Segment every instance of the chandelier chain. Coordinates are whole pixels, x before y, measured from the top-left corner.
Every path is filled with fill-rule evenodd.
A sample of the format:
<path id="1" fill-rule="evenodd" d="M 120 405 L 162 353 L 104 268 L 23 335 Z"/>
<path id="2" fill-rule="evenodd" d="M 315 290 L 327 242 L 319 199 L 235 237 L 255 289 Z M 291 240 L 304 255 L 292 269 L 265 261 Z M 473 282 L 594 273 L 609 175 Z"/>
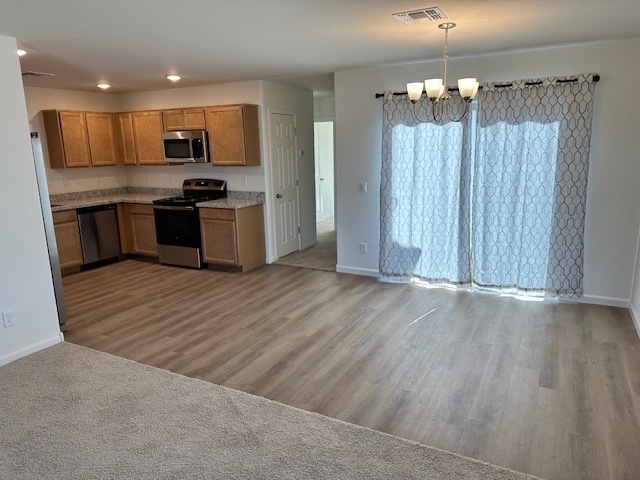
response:
<path id="1" fill-rule="evenodd" d="M 443 81 L 444 89 L 441 98 L 445 99 L 450 97 L 448 93 L 447 81 L 448 59 L 449 61 L 448 50 L 448 37 L 449 27 L 445 28 L 445 37 L 443 53 L 444 69 Z"/>

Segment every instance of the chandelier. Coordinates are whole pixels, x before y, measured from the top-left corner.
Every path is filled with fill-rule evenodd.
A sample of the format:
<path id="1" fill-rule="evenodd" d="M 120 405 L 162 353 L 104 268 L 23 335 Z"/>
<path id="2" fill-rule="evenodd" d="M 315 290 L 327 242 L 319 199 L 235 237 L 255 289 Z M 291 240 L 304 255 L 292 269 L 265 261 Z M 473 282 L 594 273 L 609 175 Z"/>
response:
<path id="1" fill-rule="evenodd" d="M 463 120 L 467 115 L 469 108 L 469 104 L 476 96 L 479 86 L 476 78 L 464 78 L 458 80 L 458 92 L 464 101 L 463 112 L 456 112 L 451 103 L 451 97 L 447 88 L 448 50 L 448 36 L 449 30 L 455 27 L 455 23 L 448 22 L 438 25 L 439 28 L 445 30 L 444 49 L 443 53 L 444 69 L 444 73 L 443 78 L 429 79 L 422 82 L 417 82 L 407 83 L 407 91 L 409 98 L 413 104 L 414 110 L 414 117 L 420 121 L 428 121 L 417 118 L 416 104 L 421 98 L 423 91 L 423 86 L 427 96 L 431 101 L 431 120 L 439 121 L 444 116 L 450 120 L 457 122 Z"/>

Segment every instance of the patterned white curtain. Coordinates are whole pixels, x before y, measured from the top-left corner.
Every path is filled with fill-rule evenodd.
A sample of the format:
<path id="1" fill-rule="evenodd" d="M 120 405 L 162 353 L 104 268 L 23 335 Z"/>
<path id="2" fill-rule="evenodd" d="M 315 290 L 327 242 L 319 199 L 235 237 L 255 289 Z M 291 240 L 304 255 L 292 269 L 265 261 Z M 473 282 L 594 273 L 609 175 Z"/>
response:
<path id="1" fill-rule="evenodd" d="M 594 83 L 590 75 L 571 78 L 555 78 L 517 81 L 508 85 L 484 84 L 479 100 L 477 142 L 474 170 L 472 241 L 473 246 L 472 267 L 474 283 L 504 290 L 536 292 L 557 296 L 582 296 L 584 228 L 592 106 Z"/>
<path id="2" fill-rule="evenodd" d="M 508 85 L 485 84 L 479 98 L 479 111 L 460 123 L 441 121 L 418 122 L 406 97 L 385 93 L 383 132 L 380 271 L 383 278 L 397 280 L 421 279 L 429 282 L 476 286 L 500 291 L 561 296 L 578 296 L 582 294 L 583 241 L 593 88 L 594 84 L 589 75 L 570 80 L 558 78 L 514 82 Z M 424 117 L 430 101 L 418 102 L 417 117 Z M 456 96 L 454 109 L 462 108 L 462 100 Z"/>
<path id="3" fill-rule="evenodd" d="M 389 280 L 409 280 L 415 277 L 463 285 L 470 281 L 469 234 L 470 149 L 469 122 L 432 121 L 420 122 L 415 117 L 424 118 L 431 114 L 431 105 L 428 99 L 417 103 L 415 107 L 404 97 L 389 92 L 385 93 L 382 168 L 381 205 L 381 243 L 380 270 L 383 277 Z M 464 107 L 462 99 L 456 95 L 452 99 L 453 115 L 459 115 Z"/>

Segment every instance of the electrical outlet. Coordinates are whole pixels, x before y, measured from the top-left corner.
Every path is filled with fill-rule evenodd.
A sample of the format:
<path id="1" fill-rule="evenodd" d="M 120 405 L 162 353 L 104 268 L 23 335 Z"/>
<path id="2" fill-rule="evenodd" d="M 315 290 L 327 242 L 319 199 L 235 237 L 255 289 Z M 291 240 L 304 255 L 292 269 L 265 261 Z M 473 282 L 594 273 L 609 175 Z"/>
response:
<path id="1" fill-rule="evenodd" d="M 367 183 L 365 182 L 360 182 L 359 187 L 361 193 L 367 193 Z"/>
<path id="2" fill-rule="evenodd" d="M 148 174 L 145 175 L 146 179 L 146 183 L 149 184 L 150 182 L 150 175 Z"/>
<path id="3" fill-rule="evenodd" d="M 8 311 L 2 312 L 2 316 L 4 327 L 7 328 L 15 325 L 15 318 L 13 309 Z"/>
<path id="4" fill-rule="evenodd" d="M 63 187 L 69 187 L 70 185 L 70 183 L 69 179 L 65 179 L 67 178 L 63 179 Z"/>
<path id="5" fill-rule="evenodd" d="M 360 243 L 360 252 L 363 253 L 367 253 L 368 247 L 367 243 Z"/>
<path id="6" fill-rule="evenodd" d="M 247 184 L 247 176 L 243 175 L 241 177 L 241 185 L 246 186 Z"/>
<path id="7" fill-rule="evenodd" d="M 102 178 L 103 177 L 99 176 L 97 178 L 97 183 L 100 184 L 102 183 Z"/>

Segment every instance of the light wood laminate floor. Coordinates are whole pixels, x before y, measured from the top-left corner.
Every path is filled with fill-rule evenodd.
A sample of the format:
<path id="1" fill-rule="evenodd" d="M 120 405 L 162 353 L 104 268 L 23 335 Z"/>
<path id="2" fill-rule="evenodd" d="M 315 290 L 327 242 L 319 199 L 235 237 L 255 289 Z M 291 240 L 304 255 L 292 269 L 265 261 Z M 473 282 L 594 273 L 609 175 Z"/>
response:
<path id="1" fill-rule="evenodd" d="M 183 269 L 130 260 L 65 277 L 65 291 L 70 320 L 65 337 L 68 341 L 271 399 L 398 436 L 550 479 L 640 479 L 640 343 L 626 309 L 579 304 L 547 304 L 379 282 L 370 278 L 276 265 L 243 274 Z"/>

